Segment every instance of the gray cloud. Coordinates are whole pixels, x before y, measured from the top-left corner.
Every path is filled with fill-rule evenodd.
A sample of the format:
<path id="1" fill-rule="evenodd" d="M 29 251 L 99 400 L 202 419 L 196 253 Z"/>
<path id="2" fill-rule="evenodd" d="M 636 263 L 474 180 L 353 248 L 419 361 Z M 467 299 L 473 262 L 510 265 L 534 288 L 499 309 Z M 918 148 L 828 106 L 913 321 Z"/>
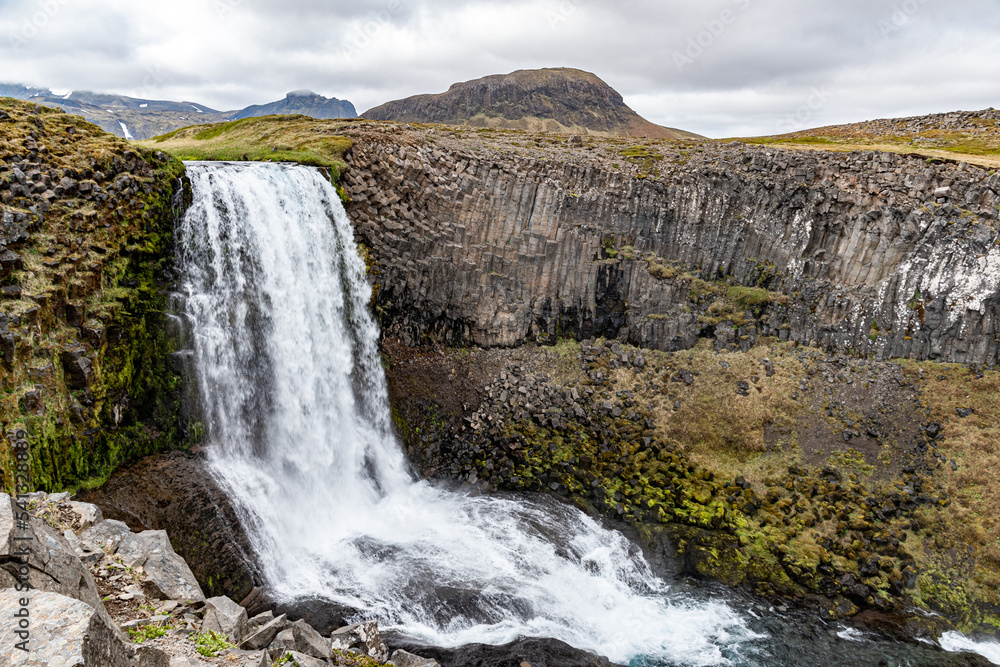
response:
<path id="1" fill-rule="evenodd" d="M 63 90 L 88 89 L 167 99 L 186 99 L 224 110 L 280 98 L 290 89 L 307 88 L 352 101 L 360 110 L 410 94 L 444 91 L 451 83 L 522 68 L 570 66 L 595 72 L 620 91 L 637 111 L 654 121 L 717 136 L 760 134 L 870 118 L 996 105 L 1000 61 L 1000 0 L 841 0 L 837 3 L 777 0 L 524 0 L 500 3 L 481 0 L 365 0 L 358 2 L 315 0 L 179 0 L 169 3 L 137 3 L 126 0 L 0 0 L 0 57 L 4 79 Z"/>

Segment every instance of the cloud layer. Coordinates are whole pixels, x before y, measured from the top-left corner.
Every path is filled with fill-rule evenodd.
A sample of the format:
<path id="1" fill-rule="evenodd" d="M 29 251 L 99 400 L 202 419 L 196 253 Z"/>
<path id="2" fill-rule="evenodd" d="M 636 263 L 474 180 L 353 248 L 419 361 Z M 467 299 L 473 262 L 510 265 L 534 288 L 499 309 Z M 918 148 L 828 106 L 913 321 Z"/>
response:
<path id="1" fill-rule="evenodd" d="M 480 0 L 175 0 L 170 3 L 139 3 L 123 0 L 0 0 L 0 60 L 4 79 L 63 90 L 86 89 L 160 99 L 190 100 L 223 110 L 280 99 L 287 91 L 304 88 L 351 101 L 361 110 L 408 95 L 445 90 L 451 83 L 524 68 L 571 66 L 595 72 L 622 93 L 632 108 L 655 122 L 718 137 L 763 134 L 864 119 L 996 106 L 1000 100 L 1000 0 L 841 0 L 831 3 L 773 0 L 515 0 L 509 3 Z"/>

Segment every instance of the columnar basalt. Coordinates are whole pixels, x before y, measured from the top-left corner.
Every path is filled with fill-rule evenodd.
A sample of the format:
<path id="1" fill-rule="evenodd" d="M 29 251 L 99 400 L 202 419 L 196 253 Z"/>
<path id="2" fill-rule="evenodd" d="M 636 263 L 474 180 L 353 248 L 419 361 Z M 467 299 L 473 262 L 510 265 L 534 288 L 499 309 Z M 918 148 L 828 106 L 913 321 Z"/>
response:
<path id="1" fill-rule="evenodd" d="M 507 346 L 564 336 L 619 336 L 634 344 L 666 350 L 688 348 L 701 336 L 723 336 L 723 345 L 747 345 L 760 334 L 883 357 L 911 357 L 996 365 L 1000 351 L 1000 240 L 997 216 L 1000 205 L 1000 176 L 972 166 L 888 153 L 800 153 L 738 144 L 649 142 L 633 147 L 607 140 L 557 144 L 524 133 L 480 131 L 473 137 L 436 129 L 360 123 L 345 132 L 356 140 L 343 181 L 360 237 L 373 251 L 380 289 L 376 301 L 388 329 L 411 341 L 426 335 L 457 344 Z M 731 287 L 752 287 L 765 293 L 732 292 Z"/>

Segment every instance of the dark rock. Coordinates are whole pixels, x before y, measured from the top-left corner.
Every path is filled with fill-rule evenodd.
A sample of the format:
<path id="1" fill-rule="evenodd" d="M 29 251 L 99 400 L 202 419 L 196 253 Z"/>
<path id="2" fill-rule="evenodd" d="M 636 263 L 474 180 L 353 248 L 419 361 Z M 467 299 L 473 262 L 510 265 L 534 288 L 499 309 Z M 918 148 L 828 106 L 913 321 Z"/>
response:
<path id="1" fill-rule="evenodd" d="M 519 667 L 525 663 L 538 667 L 614 667 L 613 663 L 605 658 L 586 651 L 574 648 L 558 640 L 537 638 L 519 640 L 500 646 L 473 644 L 453 649 L 436 648 L 402 642 L 397 646 L 409 652 L 435 660 L 443 667 Z"/>
<path id="2" fill-rule="evenodd" d="M 211 596 L 224 595 L 237 600 L 243 600 L 255 586 L 256 564 L 247 536 L 225 494 L 212 479 L 200 456 L 182 452 L 171 452 L 146 459 L 113 475 L 102 488 L 79 493 L 79 498 L 100 507 L 105 517 L 120 520 L 137 530 L 166 530 L 177 553 L 183 557 L 206 592 Z"/>

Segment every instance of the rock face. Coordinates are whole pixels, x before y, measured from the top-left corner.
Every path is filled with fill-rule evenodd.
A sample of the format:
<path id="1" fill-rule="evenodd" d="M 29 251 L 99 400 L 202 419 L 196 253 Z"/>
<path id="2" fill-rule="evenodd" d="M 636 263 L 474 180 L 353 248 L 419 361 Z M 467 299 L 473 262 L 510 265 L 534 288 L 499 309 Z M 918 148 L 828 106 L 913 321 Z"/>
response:
<path id="1" fill-rule="evenodd" d="M 175 206 L 183 204 L 183 164 L 160 152 L 132 146 L 69 114 L 27 103 L 0 98 L 0 336 L 0 374 L 6 386 L 22 389 L 0 409 L 0 419 L 13 431 L 11 444 L 30 453 L 33 487 L 50 491 L 81 484 L 96 485 L 123 463 L 183 442 L 179 392 L 180 372 L 172 365 L 173 344 L 166 332 L 167 287 L 169 283 Z M 14 488 L 6 453 L 1 469 L 6 489 Z"/>
<path id="2" fill-rule="evenodd" d="M 8 653 L 11 667 L 18 665 L 60 665 L 66 667 L 133 667 L 133 651 L 107 616 L 100 602 L 96 608 L 84 602 L 51 592 L 35 591 L 29 593 L 19 593 L 11 589 L 2 589 L 0 593 L 0 614 L 5 621 L 0 627 L 0 640 L 4 653 Z M 27 652 L 12 648 L 24 639 L 18 636 L 16 624 L 8 621 L 21 609 L 20 599 L 29 599 L 30 627 L 28 645 Z"/>
<path id="3" fill-rule="evenodd" d="M 216 485 L 200 456 L 178 451 L 148 458 L 136 465 L 119 471 L 102 488 L 80 494 L 81 498 L 99 506 L 107 517 L 125 522 L 137 530 L 166 530 L 177 552 L 187 562 L 203 590 L 210 596 L 225 595 L 236 600 L 243 600 L 252 590 L 256 576 L 255 560 L 246 535 L 224 492 Z M 84 534 L 92 541 L 114 539 L 114 530 L 105 522 Z"/>
<path id="4" fill-rule="evenodd" d="M 446 93 L 435 95 L 421 95 L 387 103 L 366 111 L 363 115 L 367 119 L 526 129 L 587 134 L 667 138 L 694 138 L 694 134 L 656 125 L 642 118 L 624 103 L 621 95 L 594 74 L 570 68 L 523 70 L 504 75 L 495 75 L 453 85 Z"/>
<path id="5" fill-rule="evenodd" d="M 874 356 L 996 364 L 1000 353 L 1000 255 L 997 217 L 1000 204 L 1000 178 L 976 167 L 893 154 L 796 152 L 736 144 L 703 143 L 696 148 L 651 143 L 640 151 L 598 141 L 585 151 L 526 151 L 497 141 L 479 148 L 415 129 L 374 133 L 358 127 L 343 183 L 351 199 L 348 209 L 370 251 L 379 288 L 376 301 L 384 329 L 414 343 L 427 336 L 456 345 L 515 346 L 529 340 L 550 341 L 560 336 L 605 336 L 660 350 L 686 349 L 700 337 L 719 338 L 723 347 L 747 348 L 760 334 Z"/>

